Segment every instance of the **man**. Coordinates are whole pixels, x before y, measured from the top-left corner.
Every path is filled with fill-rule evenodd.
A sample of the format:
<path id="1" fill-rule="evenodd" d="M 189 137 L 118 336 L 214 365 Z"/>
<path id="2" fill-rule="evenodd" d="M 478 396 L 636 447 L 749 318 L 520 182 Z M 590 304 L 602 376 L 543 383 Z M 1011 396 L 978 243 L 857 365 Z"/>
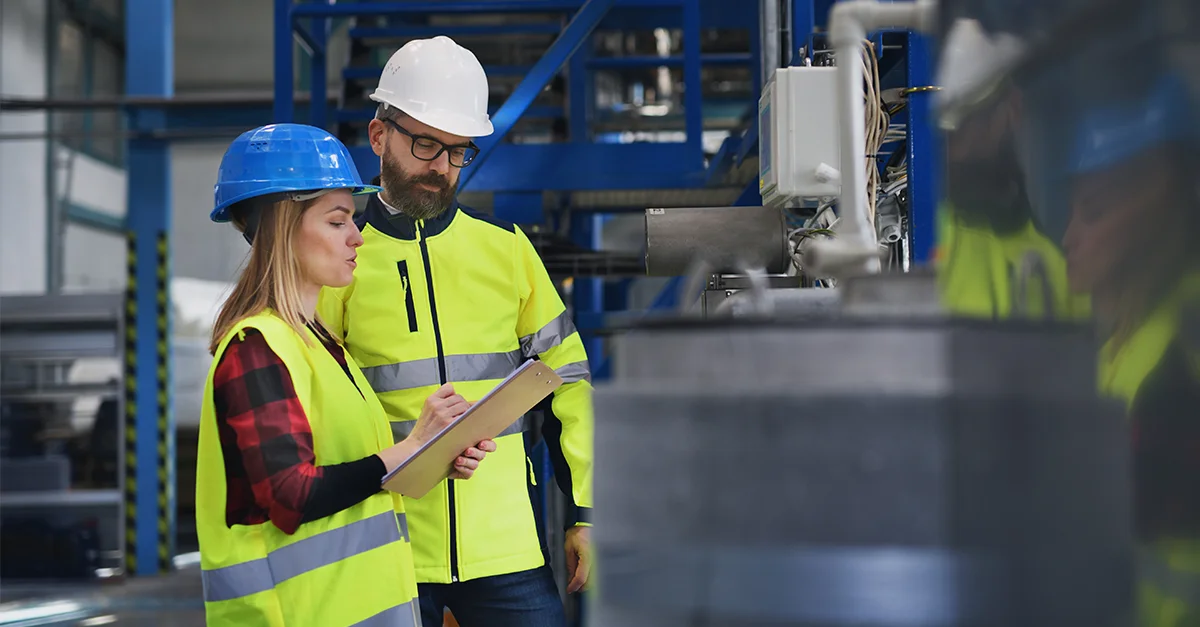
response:
<path id="1" fill-rule="evenodd" d="M 320 314 L 329 327 L 342 330 L 348 351 L 359 363 L 390 416 L 397 439 L 406 435 L 426 395 L 448 380 L 467 400 L 477 400 L 528 358 L 537 358 L 556 370 L 565 382 L 554 394 L 542 428 L 560 485 L 569 499 L 566 547 L 570 593 L 584 589 L 590 572 L 588 516 L 591 508 L 592 426 L 591 387 L 586 353 L 563 303 L 529 239 L 513 224 L 457 206 L 456 195 L 460 171 L 479 151 L 470 139 L 493 132 L 487 113 L 488 80 L 474 55 L 445 36 L 408 42 L 388 61 L 372 99 L 380 104 L 368 130 L 371 146 L 380 159 L 382 192 L 357 220 L 364 236 L 352 285 L 322 293 Z M 465 627 L 549 626 L 565 624 L 564 610 L 538 535 L 529 486 L 534 480 L 523 433 L 532 426 L 524 417 L 495 439 L 497 448 L 469 482 L 445 481 L 421 499 L 405 499 L 425 627 L 441 626 L 444 607 Z"/>
<path id="2" fill-rule="evenodd" d="M 1066 262 L 1058 246 L 1043 233 L 1030 198 L 1028 180 L 1018 144 L 1022 112 L 1021 94 L 1013 89 L 998 103 L 979 108 L 947 137 L 947 174 L 946 197 L 938 213 L 938 279 L 942 302 L 948 311 L 961 316 L 990 319 L 1031 318 L 1086 319 L 1090 312 L 1087 294 L 1069 288 L 1066 273 Z"/>

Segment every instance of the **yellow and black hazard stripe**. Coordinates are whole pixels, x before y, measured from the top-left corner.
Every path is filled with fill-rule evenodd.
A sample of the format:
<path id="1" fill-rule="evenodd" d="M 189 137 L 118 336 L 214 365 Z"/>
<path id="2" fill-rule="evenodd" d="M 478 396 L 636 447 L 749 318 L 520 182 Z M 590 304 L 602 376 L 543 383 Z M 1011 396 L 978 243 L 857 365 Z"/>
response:
<path id="1" fill-rule="evenodd" d="M 167 232 L 161 231 L 157 234 L 156 247 L 156 338 L 157 460 L 157 495 L 158 509 L 157 532 L 158 548 L 157 555 L 159 572 L 171 571 L 173 565 L 174 543 L 173 535 L 175 512 L 174 434 L 170 417 L 172 410 L 169 391 L 169 294 L 168 290 L 169 264 Z"/>
<path id="2" fill-rule="evenodd" d="M 137 313 L 137 237 L 135 232 L 127 231 L 127 280 L 125 296 L 125 321 L 124 367 L 125 458 L 124 462 L 125 542 L 124 552 L 126 572 L 134 575 L 137 571 Z"/>
<path id="3" fill-rule="evenodd" d="M 174 540 L 173 533 L 175 513 L 174 433 L 172 428 L 169 386 L 169 255 L 166 231 L 157 233 L 155 244 L 155 300 L 156 392 L 155 397 L 156 437 L 157 517 L 156 524 L 157 572 L 168 572 L 173 567 Z M 137 301 L 137 271 L 139 263 L 136 233 L 130 230 L 127 234 L 127 275 L 125 319 L 125 551 L 126 572 L 136 575 L 138 564 L 138 513 L 137 509 L 138 475 L 137 441 L 138 437 L 138 363 L 137 356 L 139 316 L 150 313 L 139 311 Z"/>

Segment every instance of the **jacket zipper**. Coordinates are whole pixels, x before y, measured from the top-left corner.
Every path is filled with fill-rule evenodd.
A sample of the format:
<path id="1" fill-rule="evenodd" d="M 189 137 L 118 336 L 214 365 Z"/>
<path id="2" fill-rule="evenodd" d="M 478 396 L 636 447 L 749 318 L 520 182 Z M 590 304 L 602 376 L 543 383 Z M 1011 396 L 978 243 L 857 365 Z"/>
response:
<path id="1" fill-rule="evenodd" d="M 410 333 L 414 333 L 418 330 L 415 309 L 415 304 L 412 292 L 407 265 L 407 260 L 401 260 L 397 262 L 398 272 L 400 276 L 405 297 L 405 301 L 406 315 L 408 316 L 409 328 Z"/>
<path id="2" fill-rule="evenodd" d="M 448 381 L 444 353 L 435 301 L 430 258 L 422 221 L 418 221 L 419 242 L 426 278 L 432 325 L 436 346 L 440 381 L 443 385 Z M 454 479 L 447 479 L 449 523 L 449 543 L 451 578 L 452 582 L 458 582 L 457 537 Z"/>

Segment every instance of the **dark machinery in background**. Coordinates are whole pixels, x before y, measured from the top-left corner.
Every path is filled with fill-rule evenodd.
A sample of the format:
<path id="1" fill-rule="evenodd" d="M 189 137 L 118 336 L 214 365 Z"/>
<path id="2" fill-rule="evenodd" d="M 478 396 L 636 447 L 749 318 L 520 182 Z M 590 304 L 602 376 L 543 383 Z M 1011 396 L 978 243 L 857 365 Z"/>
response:
<path id="1" fill-rule="evenodd" d="M 0 576 L 7 582 L 41 579 L 87 579 L 120 574 L 123 551 L 124 496 L 122 490 L 124 439 L 122 429 L 123 296 L 119 294 L 7 296 L 0 299 L 0 490 Z"/>

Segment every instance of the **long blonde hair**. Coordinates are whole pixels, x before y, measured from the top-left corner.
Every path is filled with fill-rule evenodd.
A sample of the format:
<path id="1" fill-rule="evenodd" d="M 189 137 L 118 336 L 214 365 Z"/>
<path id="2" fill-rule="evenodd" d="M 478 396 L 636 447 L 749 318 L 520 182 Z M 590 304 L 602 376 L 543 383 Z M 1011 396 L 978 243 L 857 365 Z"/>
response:
<path id="1" fill-rule="evenodd" d="M 297 332 L 309 344 L 310 336 L 305 331 L 306 327 L 314 328 L 317 332 L 332 338 L 319 319 L 309 320 L 305 317 L 300 288 L 303 279 L 295 244 L 304 213 L 315 203 L 316 199 L 300 201 L 286 199 L 261 207 L 258 223 L 254 233 L 249 259 L 231 293 L 222 306 L 215 322 L 210 343 L 210 353 L 215 355 L 221 341 L 239 321 L 270 309 Z M 245 210 L 234 209 L 232 217 L 233 224 L 240 232 L 245 232 L 247 219 Z"/>

